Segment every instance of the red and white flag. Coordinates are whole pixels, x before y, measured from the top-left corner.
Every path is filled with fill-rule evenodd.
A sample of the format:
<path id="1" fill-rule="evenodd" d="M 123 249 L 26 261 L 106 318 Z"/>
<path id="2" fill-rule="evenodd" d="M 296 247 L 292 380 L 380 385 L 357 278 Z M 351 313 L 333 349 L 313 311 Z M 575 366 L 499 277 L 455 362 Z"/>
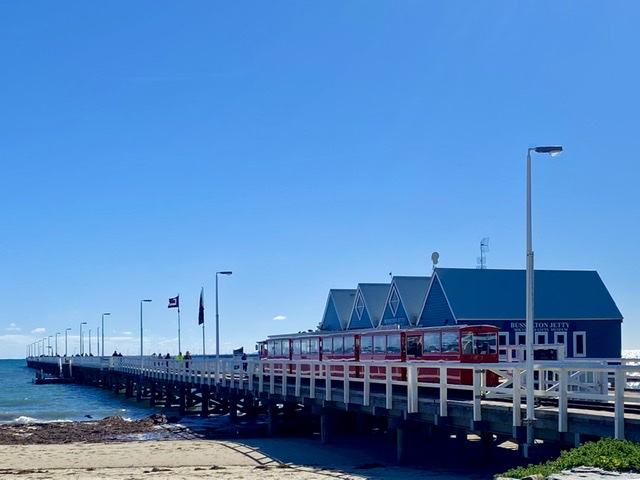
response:
<path id="1" fill-rule="evenodd" d="M 169 301 L 168 308 L 179 308 L 179 294 L 178 296 L 171 298 L 169 298 Z"/>

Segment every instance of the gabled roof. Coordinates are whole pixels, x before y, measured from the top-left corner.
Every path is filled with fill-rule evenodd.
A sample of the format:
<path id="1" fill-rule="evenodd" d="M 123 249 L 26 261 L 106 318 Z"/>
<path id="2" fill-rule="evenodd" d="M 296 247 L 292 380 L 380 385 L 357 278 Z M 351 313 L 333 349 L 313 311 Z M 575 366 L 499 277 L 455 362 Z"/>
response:
<path id="1" fill-rule="evenodd" d="M 399 295 L 412 324 L 415 324 L 421 312 L 430 282 L 432 277 L 402 276 L 397 277 L 393 277 L 392 283 L 395 283 Z"/>
<path id="2" fill-rule="evenodd" d="M 445 268 L 437 268 L 434 273 L 440 282 L 456 321 L 497 319 L 524 319 L 526 315 L 526 270 L 467 269 Z M 601 319 L 622 320 L 622 315 L 597 272 L 592 271 L 534 270 L 534 319 Z"/>
<path id="3" fill-rule="evenodd" d="M 349 322 L 355 299 L 356 293 L 356 289 L 331 289 L 329 292 L 322 321 L 320 325 L 320 330 L 344 330 L 347 326 Z"/>
<path id="4" fill-rule="evenodd" d="M 377 327 L 381 319 L 390 285 L 387 284 L 363 283 L 358 285 L 355 300 L 347 329 L 358 328 L 364 328 Z M 357 312 L 358 306 L 358 297 L 362 299 L 364 310 L 362 317 L 358 316 Z M 358 321 L 360 318 L 367 319 L 367 325 L 359 324 Z"/>
<path id="5" fill-rule="evenodd" d="M 407 317 L 408 325 L 416 325 L 423 307 L 428 288 L 431 281 L 431 277 L 410 276 L 393 276 L 383 311 L 383 322 L 394 316 L 393 311 L 390 304 L 394 290 L 397 292 L 401 305 L 397 309 L 403 312 Z"/>

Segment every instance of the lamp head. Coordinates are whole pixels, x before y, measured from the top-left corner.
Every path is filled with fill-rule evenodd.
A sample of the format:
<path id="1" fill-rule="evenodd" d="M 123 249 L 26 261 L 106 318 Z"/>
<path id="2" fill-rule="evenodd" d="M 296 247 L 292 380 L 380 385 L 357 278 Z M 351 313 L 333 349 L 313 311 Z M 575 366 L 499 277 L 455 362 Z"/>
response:
<path id="1" fill-rule="evenodd" d="M 110 313 L 104 313 L 101 315 L 106 316 L 110 315 Z"/>
<path id="2" fill-rule="evenodd" d="M 218 271 L 220 272 L 216 272 L 216 274 L 225 275 L 232 275 L 232 271 Z"/>
<path id="3" fill-rule="evenodd" d="M 81 325 L 85 325 L 88 323 L 86 322 L 81 322 Z"/>
<path id="4" fill-rule="evenodd" d="M 551 155 L 552 156 L 556 156 L 563 152 L 563 147 L 561 146 L 539 146 L 532 149 L 537 153 L 546 153 Z"/>
<path id="5" fill-rule="evenodd" d="M 145 300 L 141 300 L 141 302 L 150 302 L 153 300 L 149 299 L 143 299 Z"/>

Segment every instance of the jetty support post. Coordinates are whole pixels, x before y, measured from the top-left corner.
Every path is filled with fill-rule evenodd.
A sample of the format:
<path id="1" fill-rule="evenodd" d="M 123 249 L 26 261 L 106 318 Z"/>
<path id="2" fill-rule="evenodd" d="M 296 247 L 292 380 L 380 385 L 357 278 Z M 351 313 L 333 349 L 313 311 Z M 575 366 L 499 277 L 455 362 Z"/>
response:
<path id="1" fill-rule="evenodd" d="M 271 400 L 268 404 L 268 432 L 269 436 L 277 436 L 277 419 L 278 411 L 277 404 Z"/>
<path id="2" fill-rule="evenodd" d="M 409 437 L 407 426 L 407 422 L 402 419 L 394 418 L 389 418 L 389 427 L 390 433 L 395 434 L 396 450 L 396 462 L 400 464 L 406 463 L 409 455 L 408 447 L 409 447 L 408 437 Z"/>

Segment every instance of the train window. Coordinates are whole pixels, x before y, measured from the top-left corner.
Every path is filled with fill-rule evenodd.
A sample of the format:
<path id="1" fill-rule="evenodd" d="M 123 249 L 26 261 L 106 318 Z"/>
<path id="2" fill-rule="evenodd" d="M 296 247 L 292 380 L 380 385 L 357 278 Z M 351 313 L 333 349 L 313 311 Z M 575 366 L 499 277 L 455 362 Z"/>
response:
<path id="1" fill-rule="evenodd" d="M 423 344 L 425 353 L 433 353 L 440 352 L 441 349 L 440 334 L 439 332 L 430 332 L 424 334 L 424 340 Z"/>
<path id="2" fill-rule="evenodd" d="M 360 349 L 361 353 L 372 353 L 373 347 L 373 337 L 369 336 L 362 336 L 361 338 L 360 345 Z"/>
<path id="3" fill-rule="evenodd" d="M 470 333 L 466 333 L 462 334 L 462 348 L 463 354 L 468 354 L 479 353 L 476 348 L 475 353 L 474 351 L 473 334 L 469 332 Z"/>
<path id="4" fill-rule="evenodd" d="M 276 355 L 276 342 L 274 341 L 270 341 L 268 342 L 269 348 L 269 355 L 273 357 L 274 356 Z"/>
<path id="5" fill-rule="evenodd" d="M 293 341 L 293 353 L 294 355 L 298 355 L 302 353 L 301 348 L 301 340 L 299 339 L 297 339 Z"/>
<path id="6" fill-rule="evenodd" d="M 343 346 L 344 344 L 343 337 L 334 337 L 333 340 L 333 350 L 332 350 L 334 354 L 341 355 L 343 354 Z"/>
<path id="7" fill-rule="evenodd" d="M 407 336 L 407 355 L 413 357 L 421 357 L 423 352 L 422 339 L 420 335 Z"/>
<path id="8" fill-rule="evenodd" d="M 285 356 L 289 356 L 290 350 L 289 346 L 289 342 L 288 340 L 284 340 L 281 342 L 282 348 L 282 355 Z"/>
<path id="9" fill-rule="evenodd" d="M 319 339 L 315 338 L 311 338 L 309 342 L 309 353 L 312 354 L 317 354 L 319 351 Z"/>
<path id="10" fill-rule="evenodd" d="M 481 354 L 495 354 L 497 350 L 497 337 L 496 333 L 476 333 L 473 335 L 474 339 L 474 353 Z"/>
<path id="11" fill-rule="evenodd" d="M 442 332 L 442 352 L 459 352 L 460 349 L 459 344 L 459 337 L 458 332 Z"/>
<path id="12" fill-rule="evenodd" d="M 323 338 L 323 346 L 322 344 L 323 353 L 332 353 L 333 345 L 333 339 L 331 338 Z"/>
<path id="13" fill-rule="evenodd" d="M 395 354 L 400 353 L 400 336 L 401 335 L 398 334 L 394 335 L 388 335 L 387 338 L 387 350 L 386 348 L 387 353 L 391 354 Z"/>
<path id="14" fill-rule="evenodd" d="M 382 354 L 385 353 L 386 349 L 386 336 L 382 335 L 378 335 L 373 337 L 373 349 L 374 353 L 378 354 L 378 353 Z"/>
<path id="15" fill-rule="evenodd" d="M 348 337 L 344 337 L 344 353 L 354 353 L 355 351 L 355 338 L 352 336 L 346 336 Z"/>

